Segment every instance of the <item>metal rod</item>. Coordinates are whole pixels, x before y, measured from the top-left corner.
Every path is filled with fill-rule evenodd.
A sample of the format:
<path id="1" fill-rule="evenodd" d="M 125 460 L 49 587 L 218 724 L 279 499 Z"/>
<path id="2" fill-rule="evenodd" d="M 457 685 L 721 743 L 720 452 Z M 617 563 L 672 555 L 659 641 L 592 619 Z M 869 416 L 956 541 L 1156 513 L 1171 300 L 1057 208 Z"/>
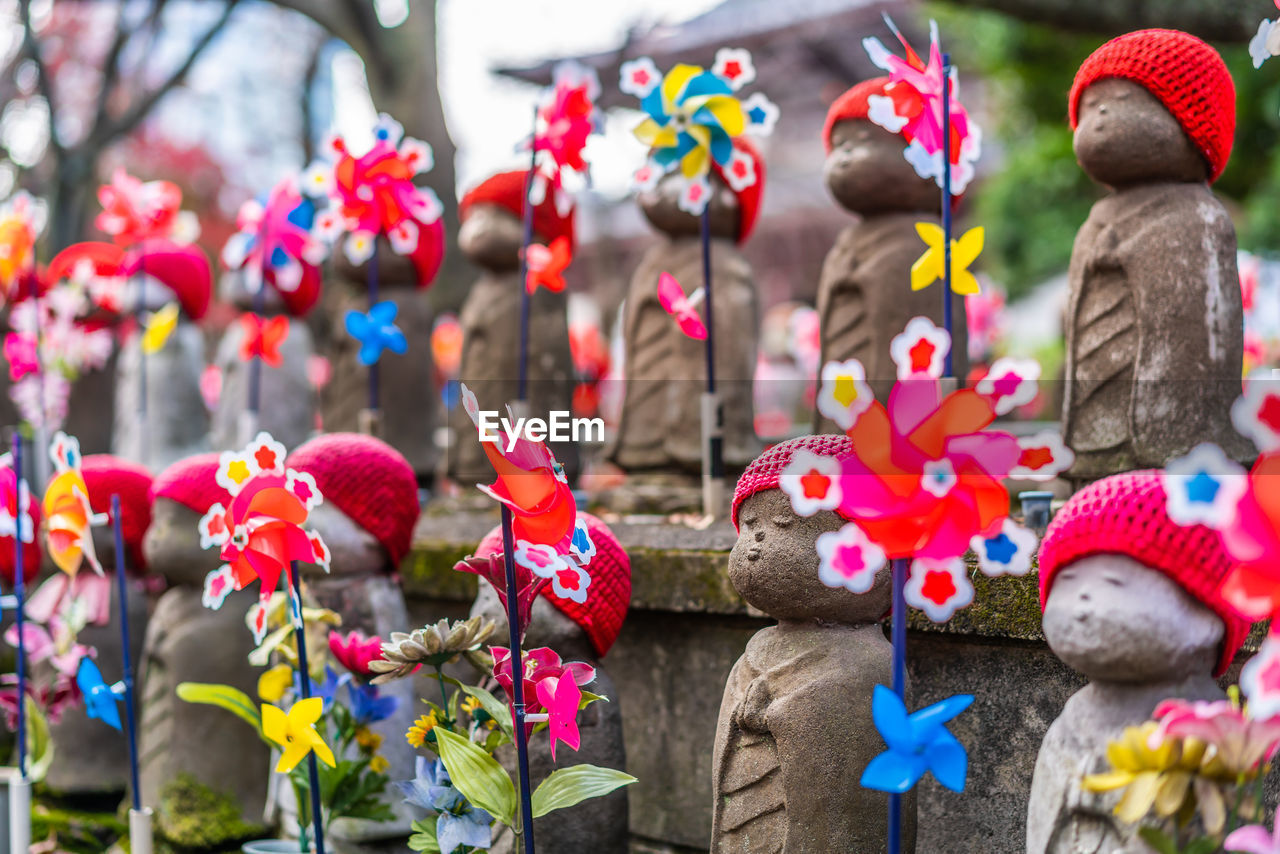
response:
<path id="1" fill-rule="evenodd" d="M 704 448 L 703 472 L 704 514 L 711 516 L 719 515 L 722 487 L 718 486 L 725 478 L 723 447 L 723 410 L 721 402 L 716 394 L 715 355 L 715 333 L 710 224 L 710 200 L 700 216 L 704 304 L 707 335 L 705 342 L 706 392 L 702 409 Z"/>
<path id="2" fill-rule="evenodd" d="M 892 689 L 897 696 L 905 701 L 906 604 L 905 599 L 905 587 L 909 561 L 905 558 L 897 558 L 892 561 L 892 603 L 891 636 L 893 653 L 892 670 Z M 900 835 L 901 831 L 902 795 L 890 793 L 888 808 L 888 854 L 899 854 L 901 847 Z"/>
<path id="3" fill-rule="evenodd" d="M 311 697 L 310 686 L 311 682 L 306 647 L 306 637 L 300 581 L 299 565 L 296 561 L 291 564 L 289 573 L 291 590 L 295 600 L 297 619 L 295 639 L 297 646 L 300 675 L 300 692 L 304 700 Z M 314 840 L 316 854 L 325 854 L 323 834 L 323 822 L 321 811 L 318 763 L 315 752 L 311 751 L 308 755 L 311 806 Z"/>
<path id="4" fill-rule="evenodd" d="M 520 311 L 520 335 L 517 392 L 517 401 L 528 401 L 528 360 L 531 295 L 527 286 L 528 268 L 527 251 L 533 240 L 534 208 L 529 199 L 537 166 L 537 151 L 536 142 L 539 106 L 535 103 L 533 114 L 533 134 L 530 141 L 531 151 L 529 169 L 526 175 L 523 194 L 523 242 L 520 256 L 519 277 L 518 282 L 521 296 Z"/>
<path id="5" fill-rule="evenodd" d="M 950 83 L 951 66 L 949 52 L 942 55 L 942 125 L 943 147 L 942 178 L 942 217 L 944 236 L 944 287 L 943 291 L 944 307 L 944 326 L 953 343 L 947 351 L 945 358 L 945 376 L 954 376 L 953 359 L 954 348 L 952 273 L 952 202 L 950 154 L 951 150 Z"/>
<path id="6" fill-rule="evenodd" d="M 127 566 L 122 528 L 120 497 L 113 493 L 111 500 L 111 510 L 114 533 L 115 559 L 115 570 L 119 600 L 118 614 L 120 619 L 123 657 L 123 679 L 132 793 L 132 808 L 134 812 L 141 812 L 135 707 L 133 694 L 134 682 L 131 658 L 126 572 Z"/>
<path id="7" fill-rule="evenodd" d="M 147 418 L 148 402 L 147 375 L 146 367 L 147 355 L 142 343 L 145 331 L 142 316 L 145 309 L 146 287 L 146 254 L 144 250 L 139 259 L 138 293 L 135 302 L 135 322 L 138 326 L 139 358 L 139 370 L 140 386 L 138 404 L 138 412 L 140 423 L 145 424 Z M 141 448 L 143 460 L 147 460 L 149 448 L 145 444 Z"/>
<path id="8" fill-rule="evenodd" d="M 374 252 L 369 260 L 367 282 L 370 309 L 377 304 L 379 296 L 378 239 L 374 237 Z M 374 361 L 368 368 L 368 404 L 370 411 L 376 413 L 380 408 L 380 374 L 378 361 Z"/>
<path id="9" fill-rule="evenodd" d="M 510 658 L 512 669 L 512 701 L 514 712 L 513 727 L 517 751 L 524 847 L 525 854 L 535 854 L 527 737 L 525 730 L 525 700 L 523 694 L 523 668 L 519 619 L 518 594 L 514 558 L 514 539 L 511 510 L 504 504 L 501 512 L 504 559 L 506 579 L 506 602 L 509 627 Z"/>
<path id="10" fill-rule="evenodd" d="M 248 400 L 248 410 L 256 420 L 260 410 L 262 366 L 262 358 L 256 355 L 249 363 Z M 254 295 L 252 311 L 260 321 L 264 320 L 265 305 L 266 273 L 264 264 L 262 284 Z M 249 438 L 245 438 L 246 443 Z"/>
<path id="11" fill-rule="evenodd" d="M 16 624 L 18 641 L 16 666 L 18 683 L 17 690 L 17 733 L 19 778 L 26 780 L 26 719 L 25 710 L 26 688 L 26 659 L 24 622 L 25 618 L 24 569 L 22 494 L 23 490 L 22 465 L 22 437 L 16 431 L 13 437 L 12 463 L 15 476 L 16 504 L 14 541 L 15 545 L 15 573 L 14 586 L 17 602 Z"/>

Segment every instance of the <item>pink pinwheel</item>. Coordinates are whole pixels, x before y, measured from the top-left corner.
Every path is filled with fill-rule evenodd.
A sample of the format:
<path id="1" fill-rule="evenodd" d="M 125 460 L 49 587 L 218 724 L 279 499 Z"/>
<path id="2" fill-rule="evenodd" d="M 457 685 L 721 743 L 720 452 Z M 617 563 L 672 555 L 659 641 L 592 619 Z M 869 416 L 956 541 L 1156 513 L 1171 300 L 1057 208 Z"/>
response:
<path id="1" fill-rule="evenodd" d="M 371 662 L 382 659 L 382 640 L 376 637 L 371 638 L 358 631 L 354 630 L 344 636 L 337 632 L 331 632 L 328 637 L 330 650 L 341 665 L 354 675 L 367 678 L 376 675 L 370 668 Z"/>
<path id="2" fill-rule="evenodd" d="M 205 601 L 212 607 L 219 608 L 230 589 L 241 590 L 255 579 L 261 580 L 261 597 L 264 602 L 276 589 L 282 574 L 290 581 L 293 562 L 314 563 L 327 567 L 328 551 L 317 532 L 302 529 L 312 509 L 323 501 L 312 476 L 284 468 L 285 448 L 266 433 L 262 433 L 241 453 L 223 452 L 215 480 L 233 496 L 229 509 L 216 502 L 199 522 L 202 547 L 219 546 L 222 559 L 228 563 L 206 577 Z"/>
<path id="3" fill-rule="evenodd" d="M 574 678 L 549 677 L 537 682 L 536 693 L 538 702 L 547 710 L 551 757 L 554 764 L 557 742 L 563 742 L 575 751 L 580 748 L 581 740 L 577 719 L 582 693 Z"/>
<path id="4" fill-rule="evenodd" d="M 265 201 L 253 200 L 242 205 L 237 218 L 237 231 L 224 246 L 222 258 L 228 269 L 244 271 L 250 287 L 256 290 L 265 274 L 267 280 L 282 292 L 291 293 L 301 286 L 304 274 L 323 261 L 326 251 L 326 246 L 312 235 L 311 228 L 315 219 L 314 204 L 300 194 L 294 179 L 284 179 L 272 189 Z"/>
<path id="5" fill-rule="evenodd" d="M 659 278 L 657 294 L 660 303 L 665 310 L 674 317 L 681 331 L 690 338 L 697 340 L 705 340 L 709 332 L 696 308 L 704 296 L 701 288 L 692 295 L 686 296 L 682 287 L 676 279 L 664 271 Z"/>
<path id="6" fill-rule="evenodd" d="M 1244 826 L 1234 831 L 1226 837 L 1223 843 L 1225 851 L 1240 854 L 1280 854 L 1280 809 L 1278 809 L 1273 824 L 1275 832 L 1268 831 L 1264 825 L 1258 824 Z"/>
<path id="7" fill-rule="evenodd" d="M 596 678 L 595 668 L 583 662 L 562 662 L 561 657 L 550 648 L 543 647 L 524 651 L 522 656 L 523 668 L 523 692 L 527 713 L 536 714 L 546 711 L 538 692 L 539 685 L 545 680 L 552 679 L 558 680 L 563 677 L 579 686 L 588 684 Z M 489 648 L 494 660 L 492 674 L 503 688 L 509 698 L 513 696 L 514 688 L 510 649 L 495 646 Z M 532 731 L 533 722 L 526 724 L 527 730 Z"/>
<path id="8" fill-rule="evenodd" d="M 567 64 L 557 69 L 555 81 L 547 101 L 538 110 L 539 127 L 533 138 L 534 150 L 548 153 L 552 161 L 555 186 L 559 186 L 559 173 L 565 168 L 578 172 L 584 172 L 588 166 L 582 155 L 588 137 L 597 127 L 594 100 L 600 92 L 599 82 L 593 71 Z"/>
<path id="9" fill-rule="evenodd" d="M 942 157 L 944 148 L 948 148 L 952 165 L 951 184 L 953 193 L 962 193 L 974 175 L 974 164 L 979 156 L 981 133 L 957 98 L 957 81 L 954 71 L 950 79 L 950 145 L 946 146 L 943 139 L 943 72 L 937 25 L 931 21 L 931 43 L 927 66 L 917 55 L 895 26 L 893 30 L 905 49 L 905 58 L 896 57 L 875 37 L 864 38 L 863 45 L 874 64 L 890 73 L 885 96 L 870 96 L 868 116 L 872 122 L 894 133 L 900 133 L 909 143 L 904 155 L 922 178 L 934 178 L 941 186 L 943 179 Z"/>
<path id="10" fill-rule="evenodd" d="M 1280 491 L 1276 487 L 1280 473 L 1280 451 L 1271 451 L 1260 456 L 1249 475 L 1247 486 L 1222 530 L 1223 542 L 1229 553 L 1239 562 L 1223 584 L 1222 595 L 1239 611 L 1252 619 L 1259 620 L 1280 613 Z"/>
<path id="11" fill-rule="evenodd" d="M 431 149 L 425 142 L 403 137 L 403 127 L 383 113 L 375 127 L 373 148 L 357 158 L 342 137 L 335 137 L 328 143 L 333 162 L 309 168 L 307 182 L 312 188 L 328 194 L 332 207 L 316 217 L 315 228 L 321 238 L 332 243 L 347 233 L 344 249 L 350 263 L 362 264 L 374 255 L 377 237 L 385 234 L 394 253 L 412 258 L 418 273 L 420 287 L 429 283 L 437 270 L 445 248 L 441 217 L 443 207 L 432 189 L 417 187 L 413 177 L 431 169 L 433 162 Z"/>
<path id="12" fill-rule="evenodd" d="M 117 169 L 113 175 L 111 183 L 99 187 L 98 198 L 103 209 L 95 219 L 95 226 L 113 237 L 116 243 L 126 246 L 151 238 L 171 238 L 185 230 L 189 232 L 193 220 L 180 214 L 182 195 L 177 185 L 167 181 L 144 182 L 127 174 L 123 169 Z"/>

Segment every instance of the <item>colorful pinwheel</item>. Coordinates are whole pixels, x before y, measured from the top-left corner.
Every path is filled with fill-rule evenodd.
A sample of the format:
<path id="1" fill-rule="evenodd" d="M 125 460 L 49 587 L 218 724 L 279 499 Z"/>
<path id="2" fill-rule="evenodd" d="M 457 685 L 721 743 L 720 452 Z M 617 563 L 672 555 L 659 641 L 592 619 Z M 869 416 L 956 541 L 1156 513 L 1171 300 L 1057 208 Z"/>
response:
<path id="1" fill-rule="evenodd" d="M 24 191 L 19 191 L 0 208 L 0 306 L 8 299 L 17 299 L 26 295 L 19 286 L 22 281 L 31 277 L 35 266 L 35 243 L 43 229 L 46 218 L 46 207 Z"/>
<path id="2" fill-rule="evenodd" d="M 98 576 L 104 574 L 95 552 L 91 528 L 93 524 L 105 523 L 105 517 L 93 514 L 88 495 L 88 489 L 80 470 L 80 455 L 78 441 L 59 431 L 48 450 L 57 472 L 47 487 L 43 500 L 43 511 L 47 521 L 47 549 L 58 568 L 74 578 L 85 559 Z"/>
<path id="3" fill-rule="evenodd" d="M 650 148 L 650 157 L 664 171 L 679 170 L 689 188 L 705 188 L 684 201 L 701 213 L 709 197 L 704 184 L 714 166 L 740 189 L 755 183 L 754 168 L 746 154 L 735 147 L 732 140 L 746 132 L 770 133 L 779 111 L 763 94 L 755 93 L 743 103 L 735 93 L 756 76 L 747 51 L 725 48 L 718 51 L 715 65 L 708 71 L 698 66 L 678 64 L 664 76 L 659 73 L 651 59 L 645 58 L 622 64 L 620 89 L 639 98 L 646 117 L 634 130 L 636 137 Z M 738 161 L 744 161 L 747 168 L 734 168 Z"/>
<path id="4" fill-rule="evenodd" d="M 983 251 L 985 229 L 979 226 L 971 229 L 958 239 L 951 240 L 951 288 L 954 293 L 965 295 L 978 295 L 981 289 L 976 278 L 968 268 Z M 921 222 L 916 224 L 916 231 L 927 246 L 926 252 L 913 264 L 911 271 L 911 285 L 913 291 L 923 290 L 937 280 L 945 278 L 945 236 L 942 228 L 934 223 Z"/>
<path id="5" fill-rule="evenodd" d="M 80 659 L 76 677 L 76 684 L 84 699 L 86 713 L 89 717 L 100 720 L 117 730 L 122 730 L 122 722 L 119 709 L 117 704 L 119 700 L 114 687 L 106 684 L 99 668 L 91 658 L 85 657 Z"/>
<path id="6" fill-rule="evenodd" d="M 205 602 L 216 609 L 231 589 L 241 590 L 255 579 L 261 580 L 261 599 L 265 602 L 276 589 L 282 575 L 291 580 L 293 562 L 322 563 L 327 550 L 317 532 L 303 530 L 311 510 L 323 500 L 312 476 L 285 468 L 285 447 L 263 431 L 241 453 L 223 452 L 215 480 L 233 497 L 229 508 L 215 502 L 198 524 L 202 548 L 218 547 L 226 564 L 206 577 Z"/>
<path id="7" fill-rule="evenodd" d="M 177 185 L 167 181 L 144 182 L 128 174 L 122 169 L 117 169 L 113 174 L 111 182 L 99 187 L 98 198 L 103 209 L 95 219 L 95 226 L 112 237 L 118 245 L 127 246 L 151 239 L 173 240 L 180 243 L 191 243 L 198 234 L 198 223 L 193 213 L 181 211 L 182 194 Z"/>
<path id="8" fill-rule="evenodd" d="M 287 178 L 276 185 L 265 198 L 252 200 L 241 206 L 237 219 L 237 231 L 225 244 L 222 254 L 223 262 L 229 270 L 242 270 L 249 289 L 256 292 L 264 277 L 281 292 L 292 293 L 300 287 L 305 274 L 318 275 L 315 267 L 323 261 L 327 252 L 327 246 L 311 233 L 317 215 L 314 203 L 300 194 L 295 179 Z"/>
<path id="9" fill-rule="evenodd" d="M 910 791 L 928 770 L 944 787 L 958 792 L 963 791 L 967 772 L 967 755 L 963 746 L 944 725 L 972 705 L 973 695 L 957 695 L 910 714 L 900 698 L 884 685 L 876 685 L 872 703 L 873 718 L 878 731 L 885 741 L 887 750 L 875 757 L 863 772 L 861 783 L 864 787 L 899 794 Z"/>
<path id="10" fill-rule="evenodd" d="M 243 362 L 258 358 L 270 366 L 279 367 L 283 362 L 283 357 L 280 351 L 281 346 L 288 336 L 290 320 L 287 315 L 278 315 L 269 319 L 265 319 L 253 313 L 246 313 L 239 316 L 243 331 L 243 337 L 240 348 L 240 357 Z"/>
<path id="11" fill-rule="evenodd" d="M 414 185 L 413 178 L 433 168 L 432 150 L 425 142 L 403 136 L 403 128 L 389 116 L 382 113 L 374 130 L 374 146 L 357 158 L 340 135 L 331 139 L 328 146 L 332 162 L 311 166 L 303 185 L 328 196 L 332 207 L 317 215 L 314 232 L 327 243 L 333 244 L 345 234 L 344 251 L 351 264 L 361 264 L 373 257 L 378 235 L 386 235 L 394 253 L 413 258 L 421 287 L 430 283 L 444 254 L 444 239 L 441 218 L 443 207 L 433 190 Z"/>
<path id="12" fill-rule="evenodd" d="M 708 331 L 697 308 L 706 292 L 700 288 L 687 297 L 683 288 L 675 278 L 664 271 L 659 277 L 657 293 L 660 304 L 675 320 L 681 331 L 690 338 L 697 340 L 706 340 Z"/>
<path id="13" fill-rule="evenodd" d="M 394 323 L 399 308 L 394 302 L 384 301 L 376 304 L 365 314 L 354 310 L 348 312 L 345 318 L 345 326 L 349 334 L 362 344 L 357 358 L 363 365 L 372 365 L 380 359 L 385 349 L 401 355 L 407 352 L 407 341 L 403 333 Z"/>
<path id="14" fill-rule="evenodd" d="M 599 80 L 594 71 L 571 61 L 557 65 L 553 75 L 553 83 L 543 103 L 539 105 L 532 145 L 534 152 L 542 155 L 540 166 L 534 176 L 529 199 L 535 205 L 544 202 L 549 187 L 558 206 L 568 205 L 568 199 L 562 195 L 562 178 L 565 171 L 583 173 L 589 167 L 582 153 L 590 135 L 600 129 L 600 120 L 594 103 L 600 92 Z"/>
<path id="15" fill-rule="evenodd" d="M 564 273 L 572 260 L 572 248 L 570 240 L 566 237 L 562 236 L 552 241 L 550 246 L 534 243 L 525 248 L 527 269 L 526 288 L 531 295 L 541 286 L 553 293 L 563 292 L 566 286 Z"/>

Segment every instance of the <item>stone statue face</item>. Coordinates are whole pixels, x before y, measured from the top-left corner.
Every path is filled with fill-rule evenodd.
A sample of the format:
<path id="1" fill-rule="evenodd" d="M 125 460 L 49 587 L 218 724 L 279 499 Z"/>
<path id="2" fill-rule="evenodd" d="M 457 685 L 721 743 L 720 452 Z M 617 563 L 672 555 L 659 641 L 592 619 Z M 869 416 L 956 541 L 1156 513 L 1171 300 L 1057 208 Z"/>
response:
<path id="1" fill-rule="evenodd" d="M 218 289 L 221 299 L 247 311 L 256 311 L 256 293 L 250 290 L 242 271 L 226 271 L 218 280 Z M 283 298 L 275 288 L 267 287 L 262 299 L 262 310 L 268 314 L 278 314 L 285 310 Z M 149 282 L 148 287 L 149 292 L 155 288 Z M 165 288 L 165 294 L 171 293 Z"/>
<path id="2" fill-rule="evenodd" d="M 523 224 L 519 217 L 502 207 L 487 203 L 478 203 L 471 207 L 459 230 L 458 243 L 463 254 L 473 263 L 485 269 L 497 272 L 509 271 L 518 269 L 520 251 L 523 244 Z"/>
<path id="3" fill-rule="evenodd" d="M 834 127 L 831 136 L 832 149 L 825 162 L 824 177 L 828 189 L 839 204 L 853 212 L 865 215 L 897 211 L 919 211 L 936 215 L 940 209 L 941 191 L 933 180 L 920 178 L 904 156 L 905 140 L 865 119 L 838 122 Z"/>
<path id="4" fill-rule="evenodd" d="M 1129 557 L 1116 554 L 1102 554 L 1083 558 L 1059 569 L 1055 575 L 1044 610 L 1043 628 L 1051 649 L 1062 661 L 1093 680 L 1145 683 L 1180 680 L 1197 674 L 1210 675 L 1219 656 L 1225 628 L 1220 618 L 1164 574 Z"/>
<path id="5" fill-rule="evenodd" d="M 1108 78 L 1092 83 L 1080 96 L 1078 121 L 1073 144 L 1079 164 L 1094 181 L 1113 187 L 1164 181 L 1183 182 L 1203 182 L 1208 180 L 1208 163 L 1174 117 L 1154 95 L 1136 82 L 1119 78 Z"/>
<path id="6" fill-rule="evenodd" d="M 534 602 L 530 622 L 522 648 L 551 647 L 563 656 L 582 653 L 571 652 L 579 649 L 592 650 L 591 644 L 584 630 L 575 622 L 557 608 L 544 596 L 540 595 Z M 470 612 L 470 616 L 483 616 L 495 622 L 496 628 L 493 643 L 500 646 L 506 646 L 509 632 L 506 610 L 494 589 L 487 581 L 481 581 L 477 595 Z M 594 658 L 594 650 L 589 655 Z"/>
<path id="7" fill-rule="evenodd" d="M 882 618 L 892 605 L 890 575 L 887 567 L 878 575 L 874 587 L 864 595 L 828 587 L 818 577 L 819 558 L 815 549 L 816 538 L 821 534 L 838 530 L 846 522 L 835 513 L 823 511 L 807 518 L 797 516 L 792 510 L 789 499 L 781 490 L 773 489 L 757 493 L 744 501 L 739 513 L 739 535 L 729 557 L 729 577 L 734 586 L 748 603 L 778 619 L 817 620 L 850 624 L 871 623 Z"/>
<path id="8" fill-rule="evenodd" d="M 172 584 L 201 587 L 208 573 L 218 569 L 223 563 L 217 548 L 201 549 L 197 526 L 201 516 L 183 505 L 164 497 L 157 497 L 153 502 L 151 523 L 142 542 L 149 572 L 160 574 Z M 95 535 L 95 546 L 99 542 Z"/>
<path id="9" fill-rule="evenodd" d="M 656 229 L 672 237 L 701 236 L 700 218 L 681 209 L 678 204 L 683 187 L 683 182 L 678 173 L 674 172 L 663 176 L 654 188 L 639 194 L 638 201 L 645 216 Z M 710 229 L 712 236 L 733 240 L 737 239 L 739 221 L 739 207 L 737 199 L 730 188 L 719 178 L 713 175 L 709 178 L 712 189 L 710 204 Z"/>

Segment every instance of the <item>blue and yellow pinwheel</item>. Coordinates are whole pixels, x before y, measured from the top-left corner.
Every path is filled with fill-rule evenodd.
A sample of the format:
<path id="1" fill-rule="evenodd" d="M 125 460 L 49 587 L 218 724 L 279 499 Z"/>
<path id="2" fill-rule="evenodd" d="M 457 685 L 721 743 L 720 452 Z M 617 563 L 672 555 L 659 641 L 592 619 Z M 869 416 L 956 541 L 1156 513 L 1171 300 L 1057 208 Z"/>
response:
<path id="1" fill-rule="evenodd" d="M 100 670 L 91 658 L 86 657 L 81 659 L 76 676 L 77 685 L 84 698 L 86 712 L 89 717 L 98 719 L 119 731 L 123 728 L 117 703 L 118 699 L 115 687 L 106 685 Z"/>
<path id="2" fill-rule="evenodd" d="M 691 179 L 708 174 L 713 160 L 722 167 L 729 163 L 734 151 L 732 140 L 746 130 L 749 120 L 729 81 L 698 66 L 678 63 L 641 101 L 641 107 L 649 116 L 633 130 L 637 138 L 650 147 L 654 160 L 666 170 L 678 164 L 684 177 Z"/>

